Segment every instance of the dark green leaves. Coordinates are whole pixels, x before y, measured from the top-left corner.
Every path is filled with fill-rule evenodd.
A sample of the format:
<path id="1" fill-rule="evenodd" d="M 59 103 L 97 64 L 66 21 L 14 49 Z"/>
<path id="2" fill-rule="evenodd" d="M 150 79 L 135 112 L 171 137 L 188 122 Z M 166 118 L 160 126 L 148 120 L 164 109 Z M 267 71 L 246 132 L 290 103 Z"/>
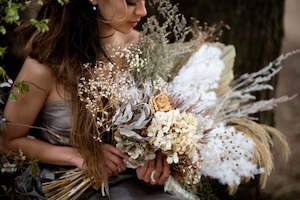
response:
<path id="1" fill-rule="evenodd" d="M 14 85 L 17 89 L 17 93 L 19 93 L 26 94 L 28 91 L 28 85 L 23 82 L 25 81 L 20 81 L 22 82 L 15 82 L 15 85 Z"/>
<path id="2" fill-rule="evenodd" d="M 15 94 L 13 93 L 11 93 L 9 97 L 11 101 L 16 102 L 17 98 Z"/>
<path id="3" fill-rule="evenodd" d="M 30 21 L 32 25 L 36 27 L 37 29 L 38 30 L 44 32 L 49 30 L 48 26 L 47 25 L 49 21 L 48 19 L 44 19 L 40 21 L 39 21 L 35 19 L 31 19 Z"/>
<path id="4" fill-rule="evenodd" d="M 20 24 L 20 20 L 19 11 L 20 5 L 19 5 L 15 3 L 10 0 L 10 1 L 7 2 L 7 7 L 5 9 L 5 16 L 1 18 L 7 23 L 10 24 L 16 23 L 18 25 Z"/>
<path id="5" fill-rule="evenodd" d="M 5 70 L 0 66 L 0 75 L 3 80 L 7 80 L 7 75 Z M 1 48 L 0 47 L 0 49 L 1 49 Z"/>
<path id="6" fill-rule="evenodd" d="M 0 47 L 0 57 L 3 58 L 3 57 L 6 52 L 6 47 Z"/>
<path id="7" fill-rule="evenodd" d="M 27 84 L 26 85 L 24 81 L 18 81 L 20 82 L 15 82 L 14 87 L 16 87 L 18 95 L 19 94 L 24 94 L 28 93 L 29 89 L 29 88 Z M 15 102 L 17 99 L 17 95 L 13 92 L 11 92 L 9 97 L 11 101 Z"/>
<path id="8" fill-rule="evenodd" d="M 2 26 L 4 25 L 0 26 L 0 32 L 3 36 L 4 35 L 6 34 L 6 30 L 4 26 Z"/>
<path id="9" fill-rule="evenodd" d="M 63 6 L 64 5 L 70 2 L 68 1 L 70 0 L 57 0 L 59 4 Z"/>

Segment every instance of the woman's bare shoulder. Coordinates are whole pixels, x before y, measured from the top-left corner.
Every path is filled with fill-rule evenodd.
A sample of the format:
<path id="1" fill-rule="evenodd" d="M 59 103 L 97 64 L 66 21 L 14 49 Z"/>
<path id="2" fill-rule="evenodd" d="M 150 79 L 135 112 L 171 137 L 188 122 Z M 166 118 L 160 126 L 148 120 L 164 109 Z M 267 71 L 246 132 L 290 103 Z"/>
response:
<path id="1" fill-rule="evenodd" d="M 49 76 L 53 76 L 52 71 L 47 65 L 41 63 L 35 59 L 28 57 L 25 60 L 25 61 L 22 68 L 23 69 L 29 72 L 33 73 L 33 75 L 37 75 L 41 76 L 45 78 Z"/>
<path id="2" fill-rule="evenodd" d="M 27 93 L 19 93 L 17 87 L 12 87 L 11 91 L 17 96 L 17 101 L 11 101 L 9 98 L 6 104 L 4 114 L 7 119 L 13 121 L 17 121 L 21 123 L 28 124 L 32 124 L 40 111 L 46 100 L 52 87 L 52 82 L 53 78 L 52 73 L 50 68 L 45 65 L 40 63 L 37 60 L 27 57 L 15 81 L 15 82 L 24 82 L 28 87 Z"/>
<path id="3" fill-rule="evenodd" d="M 53 72 L 52 72 L 51 68 L 46 65 L 39 62 L 35 59 L 28 57 L 27 57 L 22 67 L 20 72 L 17 77 L 16 81 L 25 81 L 33 83 L 40 86 L 42 88 L 49 91 L 53 82 L 54 78 Z"/>

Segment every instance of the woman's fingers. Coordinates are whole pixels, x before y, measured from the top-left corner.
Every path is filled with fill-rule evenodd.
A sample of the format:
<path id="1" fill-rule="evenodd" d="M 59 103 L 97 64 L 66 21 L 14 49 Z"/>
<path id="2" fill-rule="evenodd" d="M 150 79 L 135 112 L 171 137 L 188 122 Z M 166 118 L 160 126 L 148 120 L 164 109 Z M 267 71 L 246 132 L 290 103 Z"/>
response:
<path id="1" fill-rule="evenodd" d="M 158 184 L 162 185 L 166 182 L 169 177 L 170 173 L 170 167 L 169 165 L 163 157 L 162 155 L 158 155 L 156 159 L 148 162 L 142 167 L 140 167 L 136 169 L 137 177 L 141 180 L 143 180 L 148 183 L 153 184 Z M 153 174 L 154 172 L 154 176 Z"/>
<path id="2" fill-rule="evenodd" d="M 106 161 L 105 164 L 108 169 L 109 167 L 110 172 L 111 170 L 113 175 L 118 175 L 119 173 L 119 171 L 117 165 L 116 166 L 113 162 L 109 161 Z"/>
<path id="3" fill-rule="evenodd" d="M 116 175 L 120 173 L 121 171 L 125 171 L 126 170 L 126 166 L 124 162 L 123 163 L 123 158 L 127 158 L 129 157 L 125 154 L 124 154 L 119 150 L 113 146 L 109 144 L 104 144 L 102 148 L 103 148 L 103 151 L 107 166 L 108 166 L 114 175 Z"/>
<path id="4" fill-rule="evenodd" d="M 138 179 L 143 180 L 144 180 L 145 174 L 148 168 L 149 164 L 149 162 L 148 162 L 144 164 L 144 166 L 136 168 L 138 169 L 136 170 Z"/>
<path id="5" fill-rule="evenodd" d="M 159 178 L 161 175 L 163 171 L 163 158 L 161 154 L 158 154 L 156 158 L 155 169 L 155 173 L 153 179 L 154 177 L 155 182 L 159 180 Z"/>
<path id="6" fill-rule="evenodd" d="M 139 179 L 141 179 L 141 167 L 139 167 L 135 169 L 136 175 L 138 178 Z"/>
<path id="7" fill-rule="evenodd" d="M 143 180 L 148 183 L 155 184 L 153 183 L 155 182 L 151 181 L 151 175 L 154 169 L 155 165 L 155 160 L 151 160 L 150 162 L 149 160 L 149 165 L 144 177 Z"/>
<path id="8" fill-rule="evenodd" d="M 170 173 L 170 167 L 168 163 L 166 161 L 161 154 L 158 154 L 155 160 L 150 161 L 146 163 L 143 167 L 136 168 L 136 172 L 138 179 L 142 180 L 148 183 L 154 184 L 158 184 L 162 185 L 166 182 L 169 177 Z M 129 156 L 128 155 L 123 153 L 118 149 L 113 146 L 108 144 L 104 144 L 103 147 L 104 156 L 106 159 L 105 163 L 107 167 L 107 174 L 110 175 L 114 174 L 115 175 L 119 174 L 121 170 L 125 171 L 126 170 L 126 166 L 123 161 L 122 158 L 128 160 Z"/>
<path id="9" fill-rule="evenodd" d="M 161 185 L 162 185 L 166 182 L 169 177 L 170 173 L 170 167 L 168 163 L 167 163 L 165 159 L 163 161 L 163 172 L 158 181 L 156 182 Z"/>
<path id="10" fill-rule="evenodd" d="M 124 165 L 123 161 L 118 157 L 111 153 L 107 151 L 104 151 L 105 163 L 106 167 L 109 168 L 112 173 L 112 174 L 117 175 L 120 173 L 119 169 L 117 168 L 121 168 L 120 169 L 122 168 L 117 166 L 119 166 Z M 126 167 L 125 168 L 126 170 Z"/>
<path id="11" fill-rule="evenodd" d="M 142 175 L 141 171 L 142 167 L 138 167 L 136 170 L 137 178 L 141 180 L 142 180 Z"/>
<path id="12" fill-rule="evenodd" d="M 106 166 L 106 171 L 108 176 L 112 176 L 113 174 L 111 170 L 109 170 L 111 169 Z"/>
<path id="13" fill-rule="evenodd" d="M 126 154 L 122 152 L 117 148 L 113 146 L 108 144 L 104 144 L 104 148 L 105 148 L 111 152 L 112 153 L 118 156 L 127 160 L 129 159 L 129 156 Z"/>
<path id="14" fill-rule="evenodd" d="M 119 159 L 121 158 L 119 157 L 114 154 L 110 154 L 110 155 L 109 159 L 116 165 L 117 165 L 118 168 L 120 168 L 120 172 L 123 171 L 127 170 L 126 169 L 126 166 L 123 161 L 124 160 Z"/>

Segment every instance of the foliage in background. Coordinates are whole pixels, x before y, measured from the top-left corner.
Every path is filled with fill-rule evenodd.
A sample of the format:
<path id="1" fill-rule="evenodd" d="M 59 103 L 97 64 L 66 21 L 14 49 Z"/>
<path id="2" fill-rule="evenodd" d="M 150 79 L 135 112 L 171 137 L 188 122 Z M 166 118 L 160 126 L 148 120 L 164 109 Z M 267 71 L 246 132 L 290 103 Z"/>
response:
<path id="1" fill-rule="evenodd" d="M 15 191 L 15 187 L 14 183 L 17 176 L 24 172 L 25 169 L 29 166 L 31 166 L 31 173 L 34 178 L 37 175 L 38 171 L 38 160 L 36 159 L 27 160 L 26 158 L 20 150 L 19 153 L 14 152 L 10 152 L 1 155 L 0 164 L 1 173 L 0 171 L 1 178 L 0 183 L 1 184 L 0 191 L 0 199 L 4 200 L 8 199 L 13 200 L 21 200 L 30 199 L 30 197 L 26 194 L 20 193 L 16 193 Z"/>
<path id="2" fill-rule="evenodd" d="M 41 0 L 34 0 L 36 1 L 28 0 L 0 0 L 0 35 L 4 38 L 8 32 L 7 30 L 11 27 L 15 28 L 14 27 L 18 26 L 24 21 L 22 17 L 23 12 L 32 4 L 43 5 L 43 1 Z M 37 28 L 39 30 L 43 32 L 49 30 L 48 26 L 47 25 L 49 21 L 48 19 L 44 19 L 39 21 L 35 19 L 30 19 L 31 24 Z M 7 53 L 7 48 L 5 43 L 4 40 L 1 40 L 0 47 L 0 57 L 1 61 L 3 61 L 6 51 Z M 68 0 L 57 0 L 62 6 L 70 1 Z M 2 67 L 0 63 L 0 67 L 3 68 L 3 65 Z"/>
<path id="3" fill-rule="evenodd" d="M 4 63 L 5 58 L 8 49 L 6 41 L 8 34 L 15 28 L 24 22 L 23 12 L 32 4 L 36 4 L 37 6 L 41 6 L 44 2 L 41 0 L 37 0 L 33 1 L 29 0 L 0 0 L 0 72 L 0 133 L 5 127 L 6 120 L 3 117 L 3 107 L 8 96 L 12 101 L 17 101 L 17 96 L 14 92 L 9 92 L 11 85 L 15 87 L 17 93 L 25 94 L 29 91 L 29 86 L 23 81 L 13 83 L 13 82 L 9 77 L 4 69 L 5 68 Z M 20 200 L 31 199 L 25 194 L 19 194 L 15 193 L 15 185 L 14 187 L 15 178 L 23 172 L 30 165 L 32 170 L 32 174 L 34 177 L 37 172 L 37 168 L 38 162 L 36 159 L 26 160 L 22 153 L 18 154 L 13 152 L 7 153 L 0 152 L 1 159 L 0 162 L 1 175 L 0 184 L 0 199 Z M 48 19 L 44 19 L 40 21 L 33 19 L 29 19 L 32 25 L 36 27 L 40 31 L 44 32 L 49 30 L 47 25 L 49 21 Z M 62 6 L 70 1 L 68 0 L 57 0 Z"/>
<path id="4" fill-rule="evenodd" d="M 238 57 L 237 65 L 240 66 L 239 62 L 251 60 L 251 61 L 256 60 L 259 62 L 264 58 L 264 62 L 267 62 L 274 58 L 274 52 L 271 59 L 266 53 L 266 52 L 275 51 L 275 55 L 280 49 L 278 42 L 282 38 L 281 31 L 272 30 L 272 23 L 273 27 L 281 29 L 281 18 L 277 14 L 281 12 L 282 5 L 285 1 L 278 0 L 262 2 L 263 1 L 249 1 L 235 0 L 231 1 L 221 0 L 186 0 L 182 5 L 189 8 L 183 9 L 191 14 L 196 12 L 198 16 L 192 15 L 202 21 L 217 22 L 221 19 L 226 21 L 224 22 L 231 25 L 233 31 L 225 33 L 227 43 L 231 43 L 232 40 L 239 41 L 237 46 L 240 59 Z M 19 22 L 7 23 L 3 18 L 12 19 L 18 21 L 22 21 L 22 16 L 19 14 L 23 12 L 22 5 L 26 8 L 29 4 L 24 3 L 31 1 L 21 0 L 0 0 L 0 35 L 4 36 L 8 34 L 8 27 L 13 26 L 18 26 Z M 3 40 L 0 40 L 0 71 L 1 77 L 8 77 L 2 67 L 3 67 L 2 61 L 5 57 L 8 48 Z M 262 64 L 255 64 L 248 62 L 244 69 L 239 68 L 237 71 L 248 71 L 248 67 L 254 70 L 255 65 L 256 67 L 263 66 Z M 37 27 L 43 28 L 47 28 L 47 21 L 39 22 L 35 20 L 30 21 Z M 254 59 L 249 57 L 258 54 L 262 56 Z M 0 102 L 2 95 L 2 88 L 0 88 Z M 249 42 L 254 41 L 256 42 L 252 45 L 249 45 Z M 274 41 L 278 41 L 274 43 L 278 46 L 277 47 L 273 47 Z M 264 47 L 259 46 L 262 42 L 263 40 Z M 57 0 L 63 4 L 65 1 Z M 42 1 L 37 0 L 36 4 Z M 266 15 L 271 17 L 261 17 Z M 265 6 L 265 4 L 269 4 L 269 6 Z M 241 55 L 243 51 L 245 54 Z M 0 83 L 3 82 L 1 78 Z M 259 13 L 260 17 L 257 17 Z M 248 39 L 252 37 L 252 40 Z M 265 37 L 270 39 L 265 39 Z"/>
<path id="5" fill-rule="evenodd" d="M 0 0 L 0 34 L 2 39 L 0 41 L 0 100 L 0 104 L 4 104 L 5 97 L 10 96 L 11 100 L 16 101 L 16 94 L 14 93 L 8 94 L 5 88 L 12 86 L 12 82 L 7 74 L 4 69 L 4 64 L 5 55 L 7 52 L 7 47 L 5 42 L 5 38 L 9 32 L 7 31 L 12 28 L 13 29 L 21 24 L 24 21 L 22 13 L 32 4 L 36 4 L 40 6 L 43 5 L 43 0 L 37 0 L 34 1 L 30 0 Z M 48 24 L 49 20 L 47 19 L 43 19 L 39 21 L 33 18 L 29 20 L 32 25 L 36 27 L 36 29 L 43 32 L 49 30 Z M 28 86 L 23 82 L 17 82 L 13 84 L 17 89 L 17 93 L 21 93 L 26 94 L 28 91 Z M 62 6 L 69 2 L 69 0 L 57 0 Z M 2 116 L 2 108 L 1 106 L 0 117 Z"/>

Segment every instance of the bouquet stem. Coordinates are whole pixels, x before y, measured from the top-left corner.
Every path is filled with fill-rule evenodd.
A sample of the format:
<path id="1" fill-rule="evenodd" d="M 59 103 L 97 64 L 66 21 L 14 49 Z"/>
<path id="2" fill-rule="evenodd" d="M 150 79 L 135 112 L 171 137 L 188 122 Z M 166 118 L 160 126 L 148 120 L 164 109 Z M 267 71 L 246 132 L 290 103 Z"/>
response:
<path id="1" fill-rule="evenodd" d="M 200 200 L 200 198 L 193 194 L 194 193 L 189 192 L 185 189 L 183 187 L 174 177 L 170 176 L 169 177 L 167 181 L 164 186 L 164 191 L 173 194 L 178 197 L 182 199 L 191 200 Z"/>

